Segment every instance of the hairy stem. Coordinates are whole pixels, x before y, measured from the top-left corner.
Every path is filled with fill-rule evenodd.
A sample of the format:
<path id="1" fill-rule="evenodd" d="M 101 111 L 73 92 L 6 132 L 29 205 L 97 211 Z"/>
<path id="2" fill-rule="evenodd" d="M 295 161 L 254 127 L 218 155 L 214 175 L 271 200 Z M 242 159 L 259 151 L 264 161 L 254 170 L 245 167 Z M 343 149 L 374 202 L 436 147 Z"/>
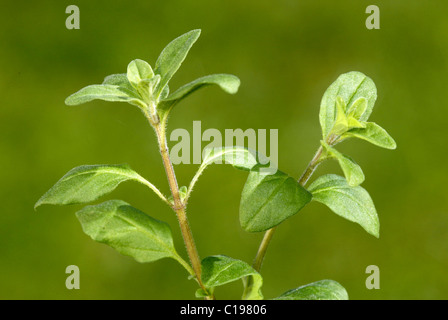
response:
<path id="1" fill-rule="evenodd" d="M 207 291 L 201 280 L 201 264 L 199 256 L 188 221 L 185 207 L 180 197 L 178 184 L 174 170 L 170 159 L 166 140 L 165 127 L 159 123 L 154 125 L 154 127 L 157 137 L 160 151 L 163 163 L 172 195 L 174 204 L 172 207 L 176 214 L 180 227 L 184 242 L 190 261 L 193 270 L 197 281 L 201 288 L 206 292 Z M 209 298 L 213 299 L 213 295 Z"/>

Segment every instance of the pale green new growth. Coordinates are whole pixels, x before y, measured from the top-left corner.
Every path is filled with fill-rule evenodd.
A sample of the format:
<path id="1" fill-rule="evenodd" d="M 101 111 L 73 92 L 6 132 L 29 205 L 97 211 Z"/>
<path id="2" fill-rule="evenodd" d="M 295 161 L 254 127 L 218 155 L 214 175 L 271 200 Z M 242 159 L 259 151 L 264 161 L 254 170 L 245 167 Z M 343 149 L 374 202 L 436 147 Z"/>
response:
<path id="1" fill-rule="evenodd" d="M 142 80 L 148 80 L 154 77 L 154 73 L 150 65 L 145 61 L 138 59 L 137 59 L 130 62 L 127 68 L 127 79 L 136 90 L 139 88 L 139 85 Z"/>
<path id="2" fill-rule="evenodd" d="M 153 126 L 158 124 L 160 119 L 165 122 L 172 107 L 190 94 L 202 87 L 214 84 L 219 86 L 226 93 L 235 94 L 238 90 L 241 81 L 235 76 L 227 74 L 218 74 L 205 76 L 195 80 L 181 87 L 170 95 L 168 83 L 185 59 L 189 51 L 200 35 L 200 30 L 193 30 L 169 42 L 156 61 L 154 71 L 148 62 L 138 59 L 133 60 L 128 65 L 126 74 L 115 74 L 106 77 L 102 84 L 88 86 L 69 96 L 64 103 L 68 105 L 79 105 L 96 99 L 110 101 L 127 102 L 140 108 Z"/>
<path id="3" fill-rule="evenodd" d="M 363 96 L 355 101 L 347 111 L 347 115 L 349 118 L 352 117 L 357 120 L 360 120 L 362 116 L 365 112 L 367 110 L 368 102 Z"/>
<path id="4" fill-rule="evenodd" d="M 366 121 L 370 115 L 377 97 L 377 92 L 375 84 L 370 78 L 359 72 L 350 72 L 340 76 L 327 90 L 322 98 L 320 112 L 319 116 L 324 140 L 328 137 L 335 123 L 337 114 L 337 108 L 336 101 L 339 96 L 344 102 L 346 106 L 346 110 L 350 111 L 353 104 L 358 103 L 357 99 L 362 98 L 368 102 L 362 115 L 357 120 L 362 121 Z"/>
<path id="5" fill-rule="evenodd" d="M 325 149 L 329 158 L 333 158 L 337 160 L 340 166 L 343 171 L 347 181 L 350 186 L 354 187 L 360 185 L 364 181 L 365 177 L 363 172 L 360 166 L 350 157 L 341 153 L 334 148 L 329 146 L 329 145 L 322 141 L 322 145 Z"/>

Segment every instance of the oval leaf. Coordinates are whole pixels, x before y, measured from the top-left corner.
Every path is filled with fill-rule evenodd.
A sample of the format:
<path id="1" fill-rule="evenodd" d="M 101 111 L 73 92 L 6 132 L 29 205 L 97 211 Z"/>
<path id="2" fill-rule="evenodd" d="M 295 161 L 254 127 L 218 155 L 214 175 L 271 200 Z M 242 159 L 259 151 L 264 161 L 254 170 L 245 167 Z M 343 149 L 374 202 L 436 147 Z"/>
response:
<path id="1" fill-rule="evenodd" d="M 65 175 L 49 190 L 36 202 L 35 208 L 43 204 L 63 205 L 84 203 L 93 201 L 106 194 L 112 191 L 122 182 L 129 180 L 134 180 L 145 184 L 149 184 L 147 181 L 134 171 L 127 165 L 86 165 L 74 168 Z"/>
<path id="2" fill-rule="evenodd" d="M 329 156 L 335 158 L 338 162 L 340 166 L 343 171 L 347 181 L 349 185 L 353 187 L 361 184 L 365 179 L 364 173 L 359 165 L 350 157 L 337 151 L 335 148 L 331 147 L 324 143 L 322 144 L 328 153 Z"/>
<path id="3" fill-rule="evenodd" d="M 369 233 L 378 238 L 379 236 L 379 219 L 373 202 L 367 191 L 360 186 L 354 187 L 349 186 L 345 178 L 332 174 L 322 176 L 317 179 L 310 185 L 309 190 L 313 196 L 313 200 L 323 203 L 330 208 L 333 212 L 346 219 L 359 224 Z"/>
<path id="4" fill-rule="evenodd" d="M 228 283 L 251 276 L 253 277 L 253 289 L 249 295 L 242 298 L 249 300 L 255 300 L 264 299 L 261 293 L 262 279 L 261 275 L 245 262 L 222 255 L 217 255 L 215 256 L 209 256 L 202 260 L 202 273 L 201 278 L 204 285 L 210 293 L 213 293 L 215 287 L 221 286 Z"/>
<path id="5" fill-rule="evenodd" d="M 352 117 L 358 120 L 360 119 L 366 110 L 367 108 L 368 103 L 366 99 L 363 97 L 358 99 L 352 104 L 352 105 L 348 111 L 348 113 L 347 111 L 348 117 Z"/>
<path id="6" fill-rule="evenodd" d="M 139 99 L 139 97 L 135 95 L 135 93 L 128 90 L 126 88 L 120 87 L 116 85 L 102 84 L 103 85 L 91 85 L 86 87 L 71 95 L 65 100 L 65 104 L 70 106 L 82 104 L 97 99 L 106 101 L 119 102 L 126 102 L 140 107 L 144 107 L 145 103 Z"/>
<path id="7" fill-rule="evenodd" d="M 208 166 L 214 163 L 225 163 L 230 164 L 234 167 L 241 170 L 251 170 L 257 167 L 265 167 L 269 161 L 255 152 L 240 146 L 228 146 L 230 147 L 210 148 L 205 149 L 202 163 L 189 185 L 186 197 L 187 201 L 193 189 L 200 176 Z M 258 158 L 263 162 L 260 163 L 256 162 Z"/>
<path id="8" fill-rule="evenodd" d="M 342 136 L 342 140 L 346 138 L 357 138 L 365 140 L 373 144 L 383 148 L 390 149 L 396 149 L 397 145 L 393 138 L 387 133 L 387 131 L 375 123 L 373 122 L 366 122 L 366 128 L 360 128 L 352 129 Z"/>
<path id="9" fill-rule="evenodd" d="M 258 163 L 257 158 L 257 153 L 246 148 L 239 146 L 228 146 L 230 147 L 214 148 L 210 148 L 205 150 L 203 160 L 201 166 L 205 167 L 213 163 L 223 163 L 230 164 L 238 169 L 245 170 L 250 170 L 254 168 Z"/>
<path id="10" fill-rule="evenodd" d="M 339 135 L 346 132 L 348 129 L 348 121 L 346 113 L 346 107 L 345 103 L 339 95 L 336 99 L 336 118 L 331 132 L 334 134 Z"/>
<path id="11" fill-rule="evenodd" d="M 178 69 L 186 57 L 190 49 L 199 37 L 202 30 L 197 29 L 188 32 L 180 36 L 169 43 L 163 50 L 157 60 L 155 66 L 155 73 L 161 75 L 161 80 L 159 84 L 158 89 L 156 92 L 156 98 Z"/>
<path id="12" fill-rule="evenodd" d="M 210 75 L 199 78 L 181 87 L 173 93 L 164 99 L 162 101 L 158 106 L 162 109 L 167 109 L 172 107 L 186 97 L 197 90 L 203 87 L 214 84 L 219 86 L 221 89 L 230 94 L 235 94 L 238 90 L 240 84 L 240 80 L 236 76 L 227 74 L 213 74 L 215 75 Z"/>
<path id="13" fill-rule="evenodd" d="M 138 89 L 138 84 L 139 86 L 140 81 L 147 79 L 151 79 L 154 75 L 153 71 L 151 67 L 146 61 L 138 59 L 135 59 L 128 64 L 127 71 L 127 77 L 129 81 L 135 89 Z"/>
<path id="14" fill-rule="evenodd" d="M 177 260 L 178 255 L 174 247 L 170 228 L 166 223 L 150 217 L 139 210 L 120 200 L 112 200 L 93 206 L 88 206 L 76 213 L 84 232 L 94 240 L 108 245 L 115 249 L 123 255 L 129 256 L 142 263 L 155 261 L 163 258 L 170 257 Z"/>
<path id="15" fill-rule="evenodd" d="M 273 300 L 348 300 L 348 294 L 345 288 L 337 282 L 332 280 L 323 280 L 308 284 L 295 289 L 287 291 L 278 297 Z"/>
<path id="16" fill-rule="evenodd" d="M 105 78 L 103 82 L 103 85 L 112 85 L 117 86 L 121 88 L 123 88 L 131 92 L 136 96 L 138 96 L 138 95 L 134 88 L 129 81 L 126 74 L 122 73 L 124 74 L 113 74 L 106 77 Z"/>
<path id="17" fill-rule="evenodd" d="M 347 106 L 347 110 L 350 110 L 352 104 L 360 98 L 365 98 L 367 101 L 367 106 L 363 114 L 358 120 L 362 121 L 366 121 L 370 115 L 377 97 L 377 91 L 374 83 L 371 79 L 360 72 L 353 71 L 348 73 L 343 74 L 328 88 L 323 96 L 321 103 L 319 116 L 324 140 L 327 138 L 334 125 L 337 113 L 337 109 L 336 105 L 337 97 L 341 97 Z"/>
<path id="18" fill-rule="evenodd" d="M 240 205 L 240 223 L 244 230 L 251 232 L 259 232 L 267 230 L 279 224 L 296 213 L 311 201 L 311 194 L 298 183 L 295 179 L 278 170 L 275 174 L 269 174 L 255 171 L 251 171 L 249 175 L 243 190 Z"/>

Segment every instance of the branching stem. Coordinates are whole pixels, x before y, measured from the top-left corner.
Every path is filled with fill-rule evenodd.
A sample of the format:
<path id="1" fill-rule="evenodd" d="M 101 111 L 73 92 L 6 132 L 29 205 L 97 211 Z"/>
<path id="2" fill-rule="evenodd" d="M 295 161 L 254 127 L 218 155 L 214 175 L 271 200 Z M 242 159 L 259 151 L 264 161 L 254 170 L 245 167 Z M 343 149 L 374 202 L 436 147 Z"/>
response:
<path id="1" fill-rule="evenodd" d="M 195 277 L 202 290 L 207 291 L 201 280 L 201 264 L 198 252 L 196 247 L 191 229 L 189 225 L 185 206 L 180 197 L 178 184 L 173 166 L 170 159 L 166 139 L 166 134 L 164 124 L 157 123 L 156 124 L 152 123 L 155 130 L 163 163 L 166 173 L 173 200 L 173 204 L 172 208 L 176 214 L 180 227 L 184 242 Z M 215 297 L 211 296 L 208 298 L 212 299 Z"/>

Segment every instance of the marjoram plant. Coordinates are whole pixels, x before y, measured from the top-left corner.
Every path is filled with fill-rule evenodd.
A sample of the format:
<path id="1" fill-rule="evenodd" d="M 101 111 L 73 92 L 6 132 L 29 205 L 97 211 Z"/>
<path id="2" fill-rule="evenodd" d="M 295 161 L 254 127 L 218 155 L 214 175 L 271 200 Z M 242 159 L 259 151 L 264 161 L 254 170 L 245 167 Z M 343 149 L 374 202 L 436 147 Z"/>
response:
<path id="1" fill-rule="evenodd" d="M 322 98 L 319 117 L 322 130 L 322 137 L 319 148 L 300 178 L 296 179 L 281 171 L 267 172 L 265 163 L 255 151 L 239 146 L 207 149 L 203 161 L 188 187 L 179 187 L 168 150 L 166 134 L 167 119 L 170 113 L 179 102 L 193 92 L 208 85 L 217 85 L 227 93 L 234 94 L 238 91 L 240 81 L 236 76 L 225 74 L 208 75 L 195 80 L 170 93 L 168 85 L 171 78 L 179 68 L 200 34 L 200 30 L 193 30 L 175 39 L 165 47 L 156 61 L 154 69 L 145 61 L 136 59 L 129 63 L 126 74 L 114 74 L 106 77 L 102 84 L 88 86 L 69 96 L 65 102 L 68 106 L 77 105 L 97 99 L 108 101 L 126 102 L 136 106 L 141 110 L 154 130 L 171 193 L 168 198 L 151 183 L 125 164 L 113 165 L 85 165 L 74 168 L 65 175 L 36 202 L 35 208 L 44 204 L 63 205 L 89 203 L 112 191 L 123 181 L 134 181 L 145 185 L 173 210 L 177 217 L 189 260 L 183 259 L 174 247 L 171 230 L 167 223 L 155 219 L 121 200 L 112 200 L 85 207 L 76 213 L 84 232 L 94 240 L 108 245 L 142 263 L 151 262 L 164 258 L 171 258 L 177 261 L 199 285 L 195 297 L 215 300 L 215 288 L 240 279 L 244 282 L 242 299 L 264 299 L 261 290 L 263 282 L 260 270 L 267 248 L 278 225 L 298 212 L 312 200 L 322 203 L 338 215 L 358 224 L 373 236 L 379 237 L 379 219 L 371 197 L 360 185 L 364 180 L 364 175 L 359 165 L 351 158 L 335 149 L 336 144 L 351 138 L 359 138 L 386 149 L 396 149 L 396 143 L 385 130 L 375 123 L 367 121 L 372 111 L 377 95 L 375 83 L 361 72 L 351 72 L 341 75 L 327 90 Z M 250 172 L 241 196 L 239 217 L 242 228 L 249 232 L 265 232 L 252 265 L 223 255 L 210 256 L 200 260 L 186 212 L 188 200 L 199 177 L 209 165 L 222 161 L 236 168 Z M 332 280 L 321 280 L 283 293 L 275 299 L 292 300 L 315 299 L 348 299 L 347 291 L 337 282 Z M 307 186 L 308 181 L 319 165 L 330 158 L 338 162 L 344 175 L 327 174 L 319 177 Z"/>

